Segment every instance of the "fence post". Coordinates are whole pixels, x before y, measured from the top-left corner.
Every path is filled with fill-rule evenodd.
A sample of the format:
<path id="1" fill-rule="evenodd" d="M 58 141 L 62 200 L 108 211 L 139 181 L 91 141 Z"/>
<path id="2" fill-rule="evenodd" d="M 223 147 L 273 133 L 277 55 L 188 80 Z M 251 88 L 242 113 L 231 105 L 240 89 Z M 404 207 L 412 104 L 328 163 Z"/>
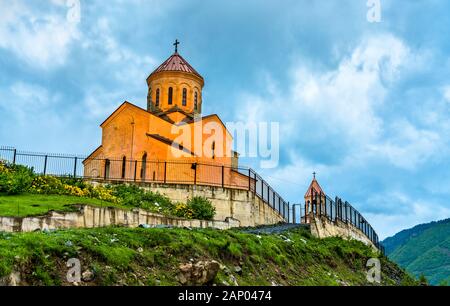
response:
<path id="1" fill-rule="evenodd" d="M 275 190 L 272 190 L 273 196 L 273 204 L 275 207 L 276 199 L 276 195 L 274 191 Z M 280 197 L 279 200 L 280 202 Z"/>
<path id="2" fill-rule="evenodd" d="M 76 156 L 74 159 L 74 170 L 73 175 L 75 179 L 77 176 L 77 163 L 78 159 Z"/>
<path id="3" fill-rule="evenodd" d="M 261 179 L 261 197 L 264 201 L 264 181 L 265 180 Z"/>
<path id="4" fill-rule="evenodd" d="M 134 182 L 138 181 L 137 180 L 137 170 L 138 162 L 137 160 L 133 163 L 135 163 L 134 170 Z M 158 169 L 159 171 L 159 166 Z"/>
<path id="5" fill-rule="evenodd" d="M 225 186 L 225 181 L 224 183 L 225 175 L 225 168 L 223 164 L 222 167 L 222 188 L 226 187 Z"/>
<path id="6" fill-rule="evenodd" d="M 198 184 L 197 183 L 197 163 L 195 163 L 194 166 L 194 185 Z"/>
<path id="7" fill-rule="evenodd" d="M 329 217 L 330 221 L 333 221 L 333 202 L 330 198 L 331 203 L 330 201 L 330 219 Z"/>
<path id="8" fill-rule="evenodd" d="M 295 203 L 292 207 L 292 223 L 295 224 L 296 224 L 296 219 L 295 212 L 296 208 Z"/>
<path id="9" fill-rule="evenodd" d="M 287 222 L 289 225 L 290 221 L 290 202 L 288 202 L 287 205 L 288 209 L 287 210 Z"/>
<path id="10" fill-rule="evenodd" d="M 254 194 L 256 198 L 257 195 L 257 175 L 255 171 L 254 173 Z"/>
<path id="11" fill-rule="evenodd" d="M 44 160 L 44 165 L 43 174 L 44 176 L 46 175 L 47 163 L 48 157 L 46 154 Z"/>
<path id="12" fill-rule="evenodd" d="M 345 219 L 344 219 L 347 224 L 347 216 L 348 202 L 346 202 L 344 203 L 345 215 Z"/>
<path id="13" fill-rule="evenodd" d="M 164 165 L 164 184 L 168 183 L 167 182 L 167 163 L 165 160 Z"/>

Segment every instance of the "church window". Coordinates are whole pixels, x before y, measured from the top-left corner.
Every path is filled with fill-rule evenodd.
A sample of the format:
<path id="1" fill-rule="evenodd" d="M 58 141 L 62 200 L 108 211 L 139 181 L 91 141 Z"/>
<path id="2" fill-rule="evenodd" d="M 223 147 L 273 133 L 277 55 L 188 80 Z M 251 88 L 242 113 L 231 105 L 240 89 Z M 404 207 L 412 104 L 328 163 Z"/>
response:
<path id="1" fill-rule="evenodd" d="M 144 153 L 143 157 L 142 157 L 141 174 L 141 180 L 144 181 L 145 181 L 146 177 L 147 159 L 147 153 Z"/>
<path id="2" fill-rule="evenodd" d="M 187 90 L 185 87 L 183 90 L 182 103 L 182 105 L 185 106 L 187 105 Z"/>
<path id="3" fill-rule="evenodd" d="M 155 103 L 157 107 L 159 106 L 160 94 L 160 89 L 158 89 L 157 88 L 156 93 Z"/>
<path id="4" fill-rule="evenodd" d="M 126 173 L 126 157 L 124 156 L 122 160 L 122 165 L 121 178 L 124 179 L 125 179 Z"/>
<path id="5" fill-rule="evenodd" d="M 105 180 L 109 179 L 110 171 L 110 161 L 111 160 L 107 159 L 105 161 L 104 177 Z"/>
<path id="6" fill-rule="evenodd" d="M 215 159 L 215 147 L 216 145 L 215 140 L 212 144 L 212 158 Z"/>
<path id="7" fill-rule="evenodd" d="M 168 104 L 171 105 L 173 104 L 173 88 L 171 87 L 169 87 L 168 92 Z"/>
<path id="8" fill-rule="evenodd" d="M 198 94 L 199 93 L 195 92 L 194 97 L 194 110 L 197 111 L 198 107 Z"/>

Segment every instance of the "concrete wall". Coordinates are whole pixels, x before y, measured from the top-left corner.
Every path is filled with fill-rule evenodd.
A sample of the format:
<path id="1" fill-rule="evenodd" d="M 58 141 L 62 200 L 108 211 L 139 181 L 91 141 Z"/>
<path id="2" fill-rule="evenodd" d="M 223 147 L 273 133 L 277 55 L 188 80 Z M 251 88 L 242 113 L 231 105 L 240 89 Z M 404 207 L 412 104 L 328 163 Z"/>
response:
<path id="1" fill-rule="evenodd" d="M 310 215 L 310 226 L 312 235 L 318 238 L 335 237 L 341 237 L 345 239 L 354 239 L 362 242 L 378 251 L 376 247 L 372 242 L 362 231 L 350 224 L 345 223 L 338 220 L 336 222 L 332 222 L 325 217 L 321 216 L 314 216 Z"/>
<path id="2" fill-rule="evenodd" d="M 240 221 L 242 227 L 250 227 L 262 225 L 270 225 L 285 221 L 279 213 L 256 196 L 254 192 L 248 190 L 207 186 L 172 184 L 144 183 L 136 183 L 140 188 L 154 192 L 158 192 L 168 197 L 174 202 L 185 202 L 190 198 L 197 196 L 201 196 L 210 200 L 216 209 L 216 213 L 215 220 L 225 220 L 229 217 Z M 99 183 L 92 182 L 94 185 Z"/>
<path id="3" fill-rule="evenodd" d="M 204 228 L 213 228 L 223 230 L 240 226 L 240 221 L 229 218 L 224 221 L 213 221 L 189 220 L 178 218 L 172 218 L 139 209 L 135 209 L 130 211 L 109 207 L 78 206 L 79 211 L 75 212 L 51 212 L 44 216 L 20 218 L 14 217 L 0 217 L 0 231 L 7 232 L 31 232 L 39 230 L 49 230 L 75 228 L 93 228 L 109 226 L 122 226 L 134 228 L 142 224 L 146 224 L 152 227 L 160 225 L 165 225 L 175 227 Z"/>

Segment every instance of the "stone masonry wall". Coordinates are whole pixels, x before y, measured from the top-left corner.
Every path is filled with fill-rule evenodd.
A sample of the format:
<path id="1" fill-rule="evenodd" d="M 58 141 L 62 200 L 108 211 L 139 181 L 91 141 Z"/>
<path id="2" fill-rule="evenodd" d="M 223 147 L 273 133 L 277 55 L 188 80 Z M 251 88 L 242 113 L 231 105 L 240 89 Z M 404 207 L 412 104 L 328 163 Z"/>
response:
<path id="1" fill-rule="evenodd" d="M 174 227 L 205 228 L 213 228 L 223 230 L 240 226 L 240 221 L 229 218 L 224 221 L 215 221 L 189 220 L 178 218 L 172 218 L 139 209 L 135 209 L 130 211 L 109 207 L 78 206 L 79 211 L 75 212 L 49 212 L 46 216 L 21 218 L 13 217 L 0 217 L 0 232 L 31 232 L 41 230 L 50 230 L 74 228 L 93 228 L 111 226 L 121 226 L 135 228 L 142 224 L 146 224 L 152 227 L 162 225 Z"/>
<path id="2" fill-rule="evenodd" d="M 138 183 L 139 187 L 149 191 L 158 192 L 168 197 L 174 202 L 185 202 L 190 198 L 197 196 L 201 196 L 210 200 L 216 209 L 216 213 L 215 220 L 225 220 L 229 217 L 240 221 L 242 227 L 250 227 L 262 225 L 270 225 L 285 221 L 279 213 L 256 196 L 254 192 L 248 190 L 208 186 L 173 184 L 143 183 Z"/>
<path id="3" fill-rule="evenodd" d="M 360 241 L 376 250 L 378 250 L 369 238 L 361 231 L 357 228 L 349 224 L 339 221 L 333 222 L 329 221 L 326 217 L 320 216 L 310 216 L 311 220 L 310 225 L 312 235 L 318 238 L 335 237 L 341 237 L 345 239 L 354 239 Z"/>

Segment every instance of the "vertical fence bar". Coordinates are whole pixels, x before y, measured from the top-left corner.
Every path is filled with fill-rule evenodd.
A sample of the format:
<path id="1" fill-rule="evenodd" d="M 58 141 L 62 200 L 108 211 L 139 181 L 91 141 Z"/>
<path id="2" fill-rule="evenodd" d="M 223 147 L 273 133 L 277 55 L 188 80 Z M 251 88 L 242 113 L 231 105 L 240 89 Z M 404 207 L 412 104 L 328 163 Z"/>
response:
<path id="1" fill-rule="evenodd" d="M 168 183 L 167 182 L 167 162 L 164 162 L 164 184 Z"/>
<path id="2" fill-rule="evenodd" d="M 251 169 L 249 169 L 249 179 L 248 186 L 248 190 L 251 191 Z"/>
<path id="3" fill-rule="evenodd" d="M 222 188 L 226 187 L 225 186 L 225 168 L 222 164 Z"/>
<path id="4" fill-rule="evenodd" d="M 197 165 L 195 162 L 194 167 L 194 185 L 198 184 L 197 183 Z"/>
<path id="5" fill-rule="evenodd" d="M 138 161 L 136 160 L 134 164 L 134 182 L 136 182 L 137 178 L 137 173 Z M 158 168 L 159 170 L 159 166 L 158 164 Z"/>
<path id="6" fill-rule="evenodd" d="M 46 155 L 45 154 L 44 161 L 44 166 L 43 173 L 44 177 L 46 175 L 47 165 L 48 156 Z"/>
<path id="7" fill-rule="evenodd" d="M 78 159 L 76 156 L 74 159 L 74 168 L 73 177 L 76 178 L 77 178 L 77 165 Z"/>
<path id="8" fill-rule="evenodd" d="M 16 163 L 17 149 L 14 149 L 13 152 L 13 162 L 12 162 L 14 166 Z"/>

